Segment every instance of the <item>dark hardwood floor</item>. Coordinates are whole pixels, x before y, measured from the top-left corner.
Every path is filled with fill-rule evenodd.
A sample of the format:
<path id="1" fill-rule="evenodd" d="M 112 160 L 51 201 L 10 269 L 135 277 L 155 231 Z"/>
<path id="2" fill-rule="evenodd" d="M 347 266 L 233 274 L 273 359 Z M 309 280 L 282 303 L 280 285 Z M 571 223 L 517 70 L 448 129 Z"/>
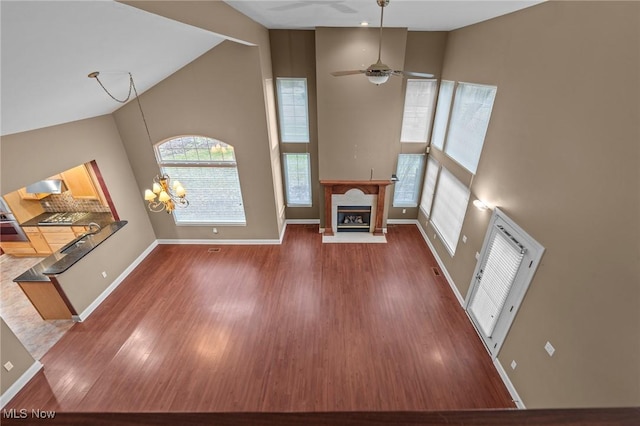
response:
<path id="1" fill-rule="evenodd" d="M 289 225 L 282 245 L 220 246 L 220 252 L 211 252 L 212 245 L 161 245 L 156 248 L 85 322 L 76 324 L 41 360 L 44 367 L 4 409 L 36 409 L 63 412 L 244 412 L 407 411 L 515 408 L 494 367 L 488 354 L 444 278 L 434 276 L 432 268 L 437 265 L 415 225 L 389 226 L 388 244 L 322 244 L 317 225 Z"/>

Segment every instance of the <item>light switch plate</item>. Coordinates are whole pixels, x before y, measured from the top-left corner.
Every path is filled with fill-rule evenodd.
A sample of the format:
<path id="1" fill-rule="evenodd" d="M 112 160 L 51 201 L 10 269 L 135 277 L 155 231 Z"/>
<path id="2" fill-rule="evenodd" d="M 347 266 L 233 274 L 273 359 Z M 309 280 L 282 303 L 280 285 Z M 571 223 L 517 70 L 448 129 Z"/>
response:
<path id="1" fill-rule="evenodd" d="M 511 364 L 511 368 L 515 370 L 515 369 L 517 365 L 516 361 L 514 360 L 512 360 Z"/>
<path id="2" fill-rule="evenodd" d="M 463 235 L 462 240 L 463 243 L 466 243 L 467 242 L 467 238 L 466 235 Z"/>
<path id="3" fill-rule="evenodd" d="M 9 361 L 4 364 L 4 368 L 8 371 L 10 371 L 14 368 L 13 364 Z"/>
<path id="4" fill-rule="evenodd" d="M 550 355 L 548 356 L 553 356 L 555 349 L 549 341 L 547 341 L 544 347 L 547 352 Z"/>

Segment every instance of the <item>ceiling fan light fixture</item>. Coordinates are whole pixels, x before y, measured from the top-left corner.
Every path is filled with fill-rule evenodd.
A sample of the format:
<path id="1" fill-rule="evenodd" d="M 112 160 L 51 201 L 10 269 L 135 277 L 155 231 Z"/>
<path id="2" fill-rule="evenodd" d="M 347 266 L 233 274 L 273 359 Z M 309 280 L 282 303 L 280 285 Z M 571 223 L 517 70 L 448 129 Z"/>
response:
<path id="1" fill-rule="evenodd" d="M 377 85 L 384 84 L 389 79 L 389 75 L 368 75 L 368 80 L 372 83 Z"/>

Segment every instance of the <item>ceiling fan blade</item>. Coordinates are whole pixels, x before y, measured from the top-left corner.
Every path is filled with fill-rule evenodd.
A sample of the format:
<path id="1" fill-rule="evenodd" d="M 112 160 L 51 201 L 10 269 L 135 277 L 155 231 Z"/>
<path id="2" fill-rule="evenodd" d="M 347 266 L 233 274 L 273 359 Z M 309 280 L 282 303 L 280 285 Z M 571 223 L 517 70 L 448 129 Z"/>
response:
<path id="1" fill-rule="evenodd" d="M 366 70 L 350 70 L 348 71 L 341 71 L 331 72 L 331 75 L 336 76 L 354 75 L 357 74 L 366 73 Z"/>
<path id="2" fill-rule="evenodd" d="M 432 78 L 435 76 L 434 75 L 429 73 L 425 73 L 406 71 L 394 71 L 405 76 L 406 77 L 417 77 L 428 78 Z"/>

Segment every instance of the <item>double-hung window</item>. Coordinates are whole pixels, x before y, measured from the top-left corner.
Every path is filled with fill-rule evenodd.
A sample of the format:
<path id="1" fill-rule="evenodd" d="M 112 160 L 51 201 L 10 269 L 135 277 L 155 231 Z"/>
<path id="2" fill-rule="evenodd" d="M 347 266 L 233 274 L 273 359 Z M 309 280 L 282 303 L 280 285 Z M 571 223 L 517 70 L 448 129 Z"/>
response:
<path id="1" fill-rule="evenodd" d="M 437 160 L 430 156 L 428 159 L 425 173 L 425 177 L 421 199 L 420 204 L 420 208 L 427 217 L 431 217 L 431 212 L 439 171 L 440 166 Z"/>
<path id="2" fill-rule="evenodd" d="M 308 105 L 307 82 L 306 78 L 276 78 L 277 87 L 278 105 L 280 132 L 280 138 L 282 142 L 287 143 L 287 142 L 294 143 L 298 142 L 305 143 L 309 143 L 309 128 Z"/>
<path id="3" fill-rule="evenodd" d="M 290 207 L 309 207 L 312 205 L 310 163 L 309 153 L 285 153 L 283 156 L 284 172 L 287 206 Z"/>
<path id="4" fill-rule="evenodd" d="M 440 84 L 433 129 L 431 143 L 431 145 L 443 151 L 445 138 L 453 96 L 455 84 L 453 81 L 442 80 Z"/>
<path id="5" fill-rule="evenodd" d="M 427 143 L 432 119 L 434 102 L 437 89 L 437 84 L 436 80 L 413 79 L 408 79 L 406 85 L 406 89 L 400 142 L 406 142 Z"/>
<path id="6" fill-rule="evenodd" d="M 425 154 L 399 154 L 396 174 L 399 180 L 395 183 L 393 203 L 393 207 L 417 207 L 420 191 L 420 185 L 423 171 Z"/>
<path id="7" fill-rule="evenodd" d="M 456 90 L 446 142 L 445 153 L 473 174 L 476 172 L 483 146 L 497 89 L 495 86 L 490 86 L 466 83 L 459 83 Z"/>
<path id="8" fill-rule="evenodd" d="M 470 190 L 450 172 L 446 168 L 442 167 L 440 171 L 434 198 L 431 216 L 431 222 L 438 233 L 451 256 L 455 254 L 456 249 L 466 212 L 470 195 Z"/>
<path id="9" fill-rule="evenodd" d="M 185 209 L 178 208 L 173 211 L 175 223 L 181 225 L 201 225 L 214 224 L 245 225 L 246 221 L 234 147 L 219 140 L 201 136 L 182 136 L 167 140 L 155 145 L 156 156 L 162 173 L 169 175 L 171 179 L 180 181 L 186 190 L 190 205 Z"/>

